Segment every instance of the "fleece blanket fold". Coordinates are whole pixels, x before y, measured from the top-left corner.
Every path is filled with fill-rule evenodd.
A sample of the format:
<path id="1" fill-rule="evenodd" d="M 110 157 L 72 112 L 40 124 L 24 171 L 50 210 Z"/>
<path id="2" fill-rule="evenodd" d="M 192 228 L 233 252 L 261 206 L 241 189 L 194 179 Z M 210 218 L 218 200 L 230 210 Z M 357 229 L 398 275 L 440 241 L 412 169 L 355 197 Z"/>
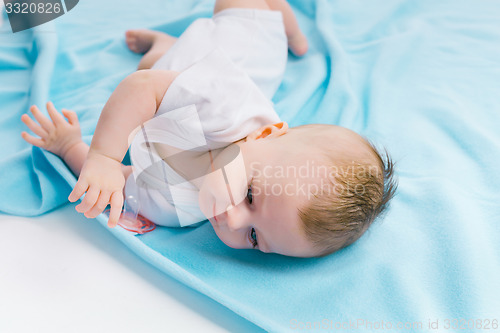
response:
<path id="1" fill-rule="evenodd" d="M 139 236 L 116 227 L 110 231 L 145 260 L 189 286 L 205 294 L 268 331 L 284 331 L 307 328 L 376 331 L 382 328 L 413 327 L 408 331 L 436 331 L 463 319 L 473 332 L 500 319 L 500 172 L 500 2 L 488 0 L 467 1 L 391 0 L 374 2 L 325 0 L 311 1 L 292 0 L 291 4 L 310 43 L 309 53 L 301 59 L 290 55 L 284 80 L 273 99 L 279 116 L 293 126 L 308 123 L 331 123 L 353 129 L 389 151 L 397 164 L 399 190 L 385 218 L 377 223 L 354 245 L 325 258 L 298 259 L 248 250 L 232 250 L 219 241 L 209 224 L 187 229 L 158 228 L 153 232 Z M 12 34 L 4 12 L 0 36 L 0 212 L 28 216 L 43 214 L 64 204 L 76 179 L 58 157 L 24 143 L 19 134 L 25 128 L 19 118 L 33 103 L 42 108 L 49 99 L 59 108 L 73 109 L 79 114 L 84 139 L 90 140 L 102 107 L 120 81 L 136 69 L 140 56 L 129 51 L 124 42 L 124 31 L 131 28 L 155 29 L 177 36 L 196 18 L 211 16 L 214 1 L 156 0 L 145 1 L 85 0 L 56 20 L 26 31 Z M 95 220 L 105 227 L 106 219 L 101 215 Z"/>

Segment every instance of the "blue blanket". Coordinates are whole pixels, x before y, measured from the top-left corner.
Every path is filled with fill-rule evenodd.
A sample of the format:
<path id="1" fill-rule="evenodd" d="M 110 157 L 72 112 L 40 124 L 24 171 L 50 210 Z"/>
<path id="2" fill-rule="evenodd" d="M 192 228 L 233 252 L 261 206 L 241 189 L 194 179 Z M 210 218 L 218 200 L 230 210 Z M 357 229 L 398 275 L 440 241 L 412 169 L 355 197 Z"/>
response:
<path id="1" fill-rule="evenodd" d="M 451 328 L 463 326 L 477 332 L 479 325 L 492 328 L 500 313 L 500 80 L 500 2 L 487 0 L 467 1 L 402 0 L 370 1 L 295 1 L 291 3 L 310 42 L 310 50 L 304 58 L 290 57 L 284 80 L 274 99 L 278 113 L 292 125 L 308 123 L 331 123 L 351 128 L 388 149 L 396 161 L 400 185 L 388 215 L 352 246 L 326 258 L 299 259 L 247 250 L 232 250 L 219 241 L 209 224 L 187 229 L 159 228 L 150 234 L 134 235 L 120 228 L 109 230 L 140 256 L 166 273 L 212 298 L 270 332 L 306 328 L 342 328 L 346 330 L 373 331 L 381 327 L 404 327 L 410 331 Z M 101 109 L 117 84 L 137 67 L 140 56 L 129 52 L 124 42 L 124 30 L 142 27 L 160 30 L 177 36 L 196 18 L 210 16 L 214 1 L 109 1 L 85 0 L 59 19 L 28 31 L 12 34 L 6 20 L 0 30 L 0 212 L 29 216 L 42 214 L 65 204 L 75 178 L 56 156 L 28 145 L 19 136 L 24 127 L 19 118 L 32 103 L 42 107 L 47 100 L 78 113 L 86 140 L 90 140 Z M 95 220 L 105 225 L 104 215 Z"/>

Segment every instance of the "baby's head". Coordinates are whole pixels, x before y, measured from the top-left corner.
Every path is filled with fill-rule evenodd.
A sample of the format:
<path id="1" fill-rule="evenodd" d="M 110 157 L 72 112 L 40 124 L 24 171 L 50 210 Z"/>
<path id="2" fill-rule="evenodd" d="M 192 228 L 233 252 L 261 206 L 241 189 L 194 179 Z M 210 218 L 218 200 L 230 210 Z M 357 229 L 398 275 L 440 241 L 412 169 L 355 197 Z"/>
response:
<path id="1" fill-rule="evenodd" d="M 394 177 L 393 163 L 386 150 L 383 157 L 371 143 L 353 131 L 338 126 L 314 124 L 294 128 L 289 132 L 303 138 L 304 150 L 308 146 L 314 146 L 318 160 L 328 172 L 323 181 L 324 187 L 316 193 L 311 192 L 309 200 L 299 211 L 299 215 L 306 237 L 313 245 L 319 256 L 330 254 L 351 244 L 361 237 L 377 217 L 384 212 L 397 187 L 397 183 Z"/>
<path id="2" fill-rule="evenodd" d="M 234 248 L 256 248 L 264 252 L 270 252 L 299 257 L 310 257 L 327 255 L 351 244 L 358 239 L 384 210 L 396 190 L 396 182 L 393 177 L 393 164 L 386 152 L 383 159 L 371 143 L 352 131 L 335 125 L 306 125 L 288 129 L 286 122 L 262 127 L 242 140 L 227 148 L 227 152 L 237 147 L 243 158 L 245 174 L 236 180 L 221 182 L 221 178 L 207 179 L 200 190 L 200 207 L 212 224 L 217 235 L 227 245 Z M 222 162 L 225 151 L 220 154 Z"/>

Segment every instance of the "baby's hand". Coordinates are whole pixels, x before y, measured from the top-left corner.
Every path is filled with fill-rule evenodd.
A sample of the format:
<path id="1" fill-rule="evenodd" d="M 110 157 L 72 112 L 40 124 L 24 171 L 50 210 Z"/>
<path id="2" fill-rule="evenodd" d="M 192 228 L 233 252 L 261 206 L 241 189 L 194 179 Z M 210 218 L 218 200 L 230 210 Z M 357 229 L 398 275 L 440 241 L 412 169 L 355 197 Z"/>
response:
<path id="1" fill-rule="evenodd" d="M 30 109 L 37 122 L 30 118 L 27 114 L 23 114 L 21 118 L 23 122 L 29 129 L 41 138 L 37 138 L 23 131 L 21 134 L 24 140 L 33 145 L 49 151 L 63 158 L 67 151 L 76 144 L 81 142 L 81 133 L 78 118 L 75 112 L 63 108 L 62 113 L 64 117 L 56 110 L 52 102 L 48 102 L 46 106 L 50 119 L 44 115 L 34 104 Z"/>
<path id="2" fill-rule="evenodd" d="M 123 203 L 123 196 L 122 191 L 125 184 L 125 178 L 122 171 L 120 162 L 101 154 L 90 151 L 86 160 L 77 183 L 69 196 L 69 201 L 74 202 L 84 194 L 85 196 L 81 203 L 75 207 L 77 211 L 84 214 L 87 218 L 94 218 L 100 214 L 109 203 L 111 205 L 108 223 L 108 227 L 115 227 L 120 216 Z"/>

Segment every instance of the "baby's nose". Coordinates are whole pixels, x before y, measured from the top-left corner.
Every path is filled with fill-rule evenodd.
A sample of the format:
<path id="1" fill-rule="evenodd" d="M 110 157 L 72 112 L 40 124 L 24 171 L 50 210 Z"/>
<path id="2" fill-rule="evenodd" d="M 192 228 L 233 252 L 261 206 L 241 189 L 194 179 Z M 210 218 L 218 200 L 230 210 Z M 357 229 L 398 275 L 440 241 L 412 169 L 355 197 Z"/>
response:
<path id="1" fill-rule="evenodd" d="M 225 214 L 224 214 L 226 218 L 226 224 L 228 229 L 233 232 L 239 230 L 245 226 L 245 223 L 243 218 L 240 213 L 239 215 L 239 210 L 237 206 L 235 206 L 229 205 L 226 210 Z"/>

